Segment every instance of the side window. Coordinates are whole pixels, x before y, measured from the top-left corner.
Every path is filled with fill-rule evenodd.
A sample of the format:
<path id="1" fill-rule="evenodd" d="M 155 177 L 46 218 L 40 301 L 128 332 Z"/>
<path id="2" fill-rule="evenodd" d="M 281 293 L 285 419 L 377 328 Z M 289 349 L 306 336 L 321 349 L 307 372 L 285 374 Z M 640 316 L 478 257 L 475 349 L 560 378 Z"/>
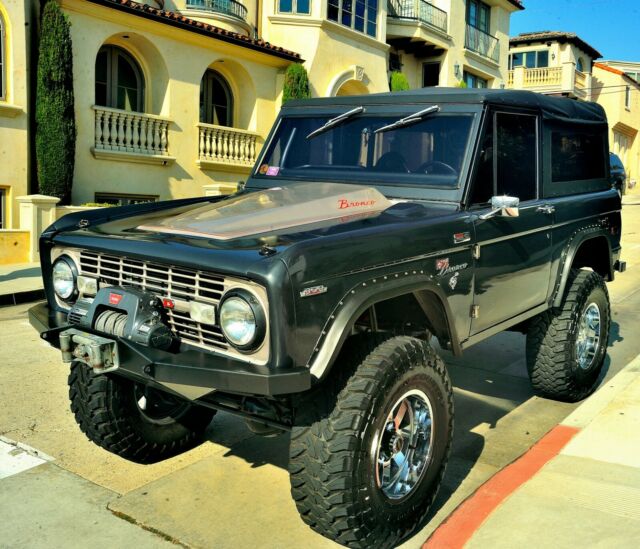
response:
<path id="1" fill-rule="evenodd" d="M 488 124 L 481 142 L 476 174 L 472 189 L 471 204 L 479 205 L 488 203 L 492 196 L 507 195 L 518 197 L 521 201 L 534 200 L 537 196 L 537 120 L 535 116 L 506 113 L 495 113 Z"/>
<path id="2" fill-rule="evenodd" d="M 497 144 L 495 153 L 496 187 L 497 195 L 508 195 L 518 197 L 521 202 L 537 198 L 537 171 L 536 167 L 537 147 L 537 120 L 535 116 L 504 113 L 497 113 L 495 121 L 495 140 Z"/>
<path id="3" fill-rule="evenodd" d="M 586 131 L 574 130 L 558 130 L 551 133 L 552 182 L 556 183 L 597 179 L 605 177 L 605 151 L 603 135 Z"/>

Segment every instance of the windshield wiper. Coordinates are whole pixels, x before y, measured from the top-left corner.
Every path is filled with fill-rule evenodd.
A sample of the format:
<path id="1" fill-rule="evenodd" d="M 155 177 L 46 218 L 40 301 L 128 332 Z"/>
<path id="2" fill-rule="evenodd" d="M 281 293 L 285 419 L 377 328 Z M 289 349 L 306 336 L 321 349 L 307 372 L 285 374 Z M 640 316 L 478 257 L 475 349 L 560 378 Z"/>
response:
<path id="1" fill-rule="evenodd" d="M 357 114 L 365 112 L 365 109 L 362 105 L 335 117 L 329 120 L 321 127 L 313 131 L 306 136 L 306 139 L 309 139 L 318 135 L 334 127 L 339 125 L 351 117 Z"/>
<path id="2" fill-rule="evenodd" d="M 434 105 L 398 120 L 390 124 L 377 129 L 373 132 L 376 134 L 389 131 L 419 122 L 426 116 L 439 111 L 441 107 Z"/>

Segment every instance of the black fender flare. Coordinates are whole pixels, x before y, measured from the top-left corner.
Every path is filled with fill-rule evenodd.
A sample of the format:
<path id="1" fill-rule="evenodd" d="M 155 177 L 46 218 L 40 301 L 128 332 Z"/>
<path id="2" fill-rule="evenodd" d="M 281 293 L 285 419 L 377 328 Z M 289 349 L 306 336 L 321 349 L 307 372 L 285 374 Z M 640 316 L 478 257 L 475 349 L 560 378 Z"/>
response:
<path id="1" fill-rule="evenodd" d="M 307 364 L 314 378 L 321 379 L 329 372 L 353 326 L 362 313 L 376 303 L 396 297 L 417 292 L 430 292 L 435 294 L 443 308 L 452 348 L 457 355 L 461 351 L 454 325 L 451 321 L 452 315 L 445 293 L 434 278 L 423 271 L 410 270 L 378 276 L 359 283 L 351 288 L 337 303 L 324 326 Z"/>
<path id="2" fill-rule="evenodd" d="M 552 307 L 560 307 L 573 262 L 578 251 L 584 243 L 597 238 L 603 237 L 607 243 L 608 251 L 608 273 L 609 279 L 612 279 L 613 271 L 611 243 L 606 232 L 602 226 L 591 226 L 579 230 L 573 235 L 564 249 L 560 258 L 560 266 L 556 281 L 555 289 L 552 295 Z"/>

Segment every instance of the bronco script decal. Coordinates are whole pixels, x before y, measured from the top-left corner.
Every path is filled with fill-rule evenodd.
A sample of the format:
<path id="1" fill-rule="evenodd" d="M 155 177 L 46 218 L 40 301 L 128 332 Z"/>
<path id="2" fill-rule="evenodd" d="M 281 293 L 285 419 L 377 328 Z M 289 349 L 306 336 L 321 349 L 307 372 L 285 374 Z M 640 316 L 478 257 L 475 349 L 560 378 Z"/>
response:
<path id="1" fill-rule="evenodd" d="M 435 264 L 436 268 L 436 275 L 442 276 L 448 274 L 457 272 L 465 269 L 468 267 L 468 263 L 463 263 L 456 265 L 450 265 L 449 258 L 442 258 L 436 260 Z"/>
<path id="2" fill-rule="evenodd" d="M 372 206 L 377 202 L 374 200 L 352 201 L 343 198 L 338 200 L 338 205 L 339 209 L 343 209 L 357 207 L 368 207 Z"/>

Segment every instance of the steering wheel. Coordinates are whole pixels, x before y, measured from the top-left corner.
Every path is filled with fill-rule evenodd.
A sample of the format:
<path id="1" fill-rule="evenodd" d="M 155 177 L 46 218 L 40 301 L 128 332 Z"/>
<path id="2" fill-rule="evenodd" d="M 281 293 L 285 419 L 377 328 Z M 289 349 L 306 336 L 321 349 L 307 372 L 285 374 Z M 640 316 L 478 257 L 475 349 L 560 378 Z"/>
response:
<path id="1" fill-rule="evenodd" d="M 450 165 L 440 161 L 429 161 L 420 165 L 415 171 L 415 173 L 421 173 L 437 175 L 450 175 L 457 176 L 458 172 Z"/>

